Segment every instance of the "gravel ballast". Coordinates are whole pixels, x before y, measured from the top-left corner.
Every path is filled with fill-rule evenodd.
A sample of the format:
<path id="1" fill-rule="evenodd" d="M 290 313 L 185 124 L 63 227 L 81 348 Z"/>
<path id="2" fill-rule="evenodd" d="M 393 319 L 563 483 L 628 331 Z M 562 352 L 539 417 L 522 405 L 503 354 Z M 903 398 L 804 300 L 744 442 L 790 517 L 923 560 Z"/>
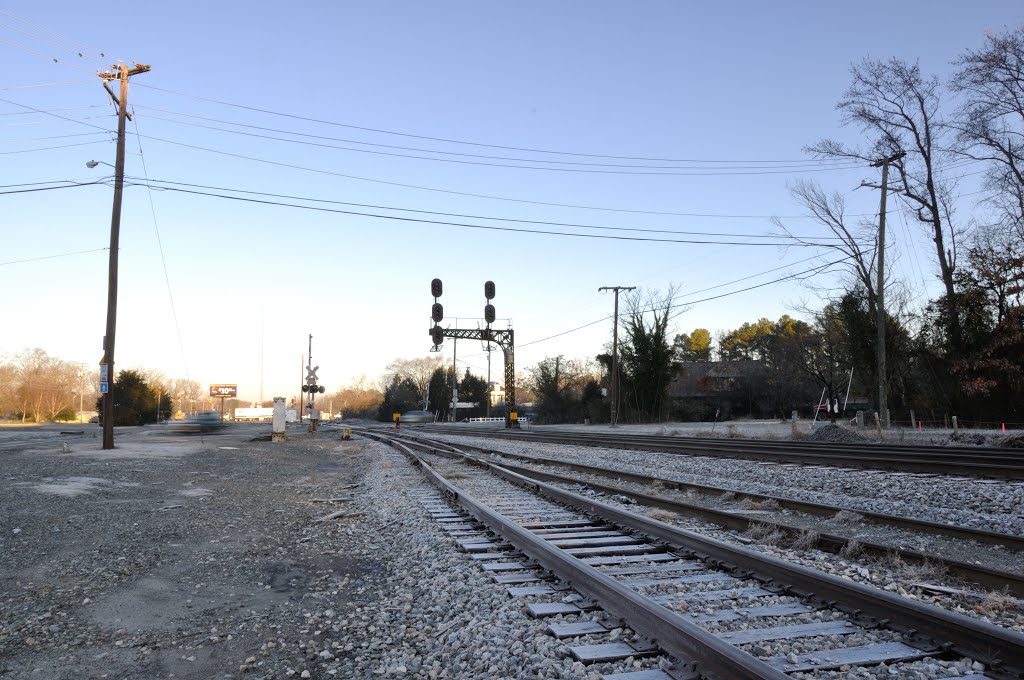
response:
<path id="1" fill-rule="evenodd" d="M 633 473 L 844 506 L 958 524 L 1024 535 L 1024 483 L 853 470 L 820 466 L 803 466 L 651 452 L 498 440 L 492 438 L 446 435 L 431 432 L 428 436 L 454 444 L 463 443 L 511 453 L 532 455 L 618 469 Z M 737 533 L 679 517 L 679 523 L 727 541 L 738 542 L 782 558 L 973 617 L 1024 633 L 1024 602 L 996 593 L 988 594 L 962 590 L 963 585 L 936 570 L 905 564 L 896 559 L 875 560 L 782 546 L 779 536 Z M 915 587 L 922 582 L 949 586 L 954 592 L 934 592 Z M 880 530 L 864 523 L 853 528 L 877 539 Z M 963 557 L 971 559 L 979 546 L 964 545 Z M 998 562 L 1012 567 L 1010 552 Z M 618 503 L 613 497 L 603 502 Z"/>

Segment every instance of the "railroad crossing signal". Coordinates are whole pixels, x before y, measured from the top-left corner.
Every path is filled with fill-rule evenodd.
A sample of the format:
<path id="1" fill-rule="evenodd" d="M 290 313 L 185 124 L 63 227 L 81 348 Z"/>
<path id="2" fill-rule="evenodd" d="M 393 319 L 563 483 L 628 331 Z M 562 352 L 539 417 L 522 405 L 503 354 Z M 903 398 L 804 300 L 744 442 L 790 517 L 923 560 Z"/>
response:
<path id="1" fill-rule="evenodd" d="M 317 386 L 317 377 L 316 373 L 320 366 L 312 367 L 307 366 L 306 371 L 307 369 L 306 383 L 302 387 L 302 392 L 317 393 L 325 393 L 325 386 Z"/>

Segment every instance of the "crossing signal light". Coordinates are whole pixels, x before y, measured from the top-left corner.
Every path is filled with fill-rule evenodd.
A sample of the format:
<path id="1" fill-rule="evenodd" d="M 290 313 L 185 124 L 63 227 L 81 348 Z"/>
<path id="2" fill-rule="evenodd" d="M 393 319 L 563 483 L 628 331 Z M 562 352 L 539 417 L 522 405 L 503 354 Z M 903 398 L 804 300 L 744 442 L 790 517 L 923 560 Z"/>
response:
<path id="1" fill-rule="evenodd" d="M 442 282 L 439 278 L 434 278 L 431 282 L 431 293 L 434 298 L 437 298 L 442 296 L 443 289 Z"/>
<path id="2" fill-rule="evenodd" d="M 443 318 L 443 306 L 439 303 L 433 303 L 431 310 L 431 316 L 432 320 L 436 323 L 440 322 Z"/>
<path id="3" fill-rule="evenodd" d="M 486 323 L 490 324 L 495 321 L 495 309 L 493 305 L 487 304 L 484 309 L 484 315 Z"/>
<path id="4" fill-rule="evenodd" d="M 302 391 L 304 392 L 308 392 L 309 390 L 309 385 L 303 384 L 302 387 Z"/>
<path id="5" fill-rule="evenodd" d="M 486 281 L 484 285 L 484 290 L 486 300 L 492 300 L 495 296 L 495 285 L 493 281 Z"/>
<path id="6" fill-rule="evenodd" d="M 443 335 L 443 330 L 440 326 L 436 325 L 430 330 L 430 335 L 435 346 L 439 346 L 442 344 L 444 336 Z"/>

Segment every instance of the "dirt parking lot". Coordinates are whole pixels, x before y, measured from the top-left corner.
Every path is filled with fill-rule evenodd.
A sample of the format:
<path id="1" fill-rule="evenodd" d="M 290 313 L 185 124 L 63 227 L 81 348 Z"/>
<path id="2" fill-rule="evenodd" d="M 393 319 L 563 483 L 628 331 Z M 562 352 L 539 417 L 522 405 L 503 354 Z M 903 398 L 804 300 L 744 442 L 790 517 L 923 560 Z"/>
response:
<path id="1" fill-rule="evenodd" d="M 324 650 L 319 647 L 322 612 L 372 605 L 388 575 L 378 518 L 358 503 L 375 445 L 364 441 L 341 441 L 336 431 L 293 435 L 288 443 L 253 442 L 243 435 L 198 439 L 125 436 L 114 452 L 101 452 L 96 441 L 78 438 L 65 453 L 59 445 L 0 451 L 0 678 L 126 678 L 323 677 Z M 333 631 L 358 646 L 359 622 L 337 620 Z M 322 523 L 317 518 L 339 510 L 343 516 Z"/>

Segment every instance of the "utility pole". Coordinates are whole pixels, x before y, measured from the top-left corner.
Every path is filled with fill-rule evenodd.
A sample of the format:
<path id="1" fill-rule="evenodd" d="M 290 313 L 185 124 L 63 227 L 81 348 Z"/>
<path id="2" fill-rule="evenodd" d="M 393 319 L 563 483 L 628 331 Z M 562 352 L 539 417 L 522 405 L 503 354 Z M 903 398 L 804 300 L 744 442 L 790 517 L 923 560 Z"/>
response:
<path id="1" fill-rule="evenodd" d="M 876 306 L 877 320 L 877 356 L 879 403 L 879 416 L 885 428 L 890 428 L 890 421 L 887 400 L 886 333 L 886 318 L 884 298 L 884 271 L 886 207 L 888 188 L 888 170 L 891 163 L 905 156 L 905 152 L 900 152 L 871 163 L 872 167 L 882 167 L 882 172 L 879 225 L 877 263 Z"/>
<path id="2" fill-rule="evenodd" d="M 113 383 L 115 378 L 114 359 L 116 324 L 119 232 L 124 178 L 126 120 L 129 116 L 127 110 L 128 82 L 130 76 L 150 71 L 150 66 L 137 64 L 130 70 L 125 64 L 112 67 L 117 71 L 103 71 L 98 73 L 106 90 L 118 108 L 118 126 L 115 168 L 115 181 L 110 236 L 108 275 L 108 291 L 106 329 L 103 348 L 104 354 L 102 363 L 106 365 L 109 384 Z M 108 390 L 103 396 L 102 412 L 103 426 L 102 450 L 114 449 L 113 422 L 113 392 L 108 386 Z M 120 84 L 120 97 L 115 96 L 107 82 L 112 80 L 118 80 Z"/>
<path id="3" fill-rule="evenodd" d="M 612 373 L 610 382 L 611 394 L 610 421 L 610 427 L 617 427 L 618 407 L 618 352 L 617 348 L 619 295 L 620 291 L 630 291 L 635 290 L 635 287 L 612 286 L 610 287 L 600 287 L 599 292 L 610 290 L 614 291 L 614 315 L 613 338 L 612 369 Z"/>
<path id="4" fill-rule="evenodd" d="M 453 341 L 453 370 L 452 393 L 452 402 L 450 416 L 450 422 L 456 422 L 458 395 L 458 380 L 457 357 L 457 337 Z M 456 319 L 456 323 L 458 323 L 458 319 Z"/>

